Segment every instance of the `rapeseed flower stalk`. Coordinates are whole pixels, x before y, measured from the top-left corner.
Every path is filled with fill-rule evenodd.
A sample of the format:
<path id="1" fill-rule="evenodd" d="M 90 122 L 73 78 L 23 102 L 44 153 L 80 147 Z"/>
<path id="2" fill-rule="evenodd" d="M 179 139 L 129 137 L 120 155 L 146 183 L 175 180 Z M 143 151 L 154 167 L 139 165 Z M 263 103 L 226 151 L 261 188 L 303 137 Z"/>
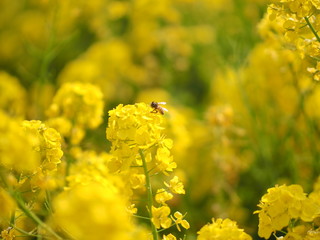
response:
<path id="1" fill-rule="evenodd" d="M 61 159 L 63 155 L 61 148 L 61 137 L 59 133 L 54 129 L 48 127 L 39 120 L 34 120 L 30 121 L 23 121 L 22 126 L 23 130 L 27 133 L 32 135 L 36 140 L 32 147 L 41 157 L 41 163 L 40 167 L 42 172 L 46 174 L 47 173 L 53 172 L 57 170 L 57 165 L 61 163 Z"/>
<path id="2" fill-rule="evenodd" d="M 114 109 L 109 111 L 109 116 L 108 127 L 106 131 L 107 139 L 112 142 L 111 152 L 112 158 L 108 161 L 108 166 L 111 172 L 117 173 L 130 179 L 132 191 L 138 188 L 144 189 L 147 193 L 147 210 L 154 240 L 158 240 L 158 233 L 160 228 L 165 229 L 172 226 L 172 221 L 175 223 L 180 231 L 179 224 L 186 229 L 190 227 L 187 221 L 182 219 L 182 215 L 176 213 L 174 218 L 170 217 L 171 210 L 166 202 L 173 197 L 172 193 L 177 194 L 185 194 L 183 185 L 175 175 L 169 184 L 165 182 L 165 186 L 169 189 L 159 188 L 154 196 L 151 181 L 151 175 L 157 175 L 161 173 L 168 176 L 177 166 L 172 157 L 170 150 L 173 144 L 171 139 L 166 138 L 163 132 L 164 116 L 156 112 L 148 105 L 144 103 L 137 103 L 134 105 L 119 105 Z M 154 205 L 156 200 L 159 206 Z"/>
<path id="3" fill-rule="evenodd" d="M 190 227 L 183 214 L 172 209 L 171 205 L 178 207 L 183 200 L 174 198 L 174 194 L 193 194 L 184 203 L 190 211 L 194 210 L 202 219 L 213 211 L 219 215 L 228 208 L 234 209 L 238 218 L 244 220 L 239 204 L 248 205 L 240 196 L 253 199 L 255 192 L 244 194 L 248 185 L 239 183 L 251 182 L 252 177 L 257 179 L 260 187 L 275 181 L 286 171 L 286 177 L 298 180 L 301 176 L 307 183 L 311 171 L 318 175 L 317 151 L 318 113 L 320 94 L 314 87 L 320 78 L 319 47 L 319 0 L 277 0 L 269 9 L 260 30 L 269 37 L 254 49 L 246 66 L 238 71 L 228 67 L 215 75 L 212 96 L 203 95 L 212 75 L 211 62 L 218 66 L 220 61 L 237 59 L 234 53 L 253 46 L 249 35 L 242 41 L 238 41 L 242 26 L 251 31 L 250 22 L 260 17 L 257 5 L 268 0 L 163 0 L 159 1 L 149 0 L 121 1 L 117 0 L 63 1 L 25 0 L 22 5 L 19 0 L 3 0 L 0 4 L 3 11 L 0 18 L 0 65 L 13 75 L 0 71 L 0 200 L 1 238 L 8 240 L 16 237 L 44 239 L 153 239 L 176 240 L 167 228 L 176 226 L 179 231 Z M 281 200 L 272 202 L 268 197 L 262 199 L 261 233 L 283 231 L 283 240 L 319 239 L 319 189 L 303 197 L 297 187 L 293 190 L 280 190 Z M 111 110 L 107 135 L 112 144 L 111 153 L 97 152 L 104 147 L 102 142 L 93 142 L 85 138 L 86 131 L 98 127 L 102 120 L 103 98 L 111 103 L 130 100 L 146 87 L 151 90 L 153 86 L 164 87 L 170 91 L 178 90 L 172 101 L 179 102 L 180 96 L 189 103 L 189 107 L 172 109 L 168 118 L 156 113 L 146 104 L 127 105 Z M 232 239 L 231 233 L 241 239 L 241 231 L 232 220 L 215 220 L 198 235 L 206 239 Z M 20 118 L 32 119 L 44 116 L 43 108 L 51 98 L 55 83 L 62 84 L 48 112 L 49 120 L 20 122 Z M 201 115 L 201 110 L 191 108 L 194 102 L 203 109 L 209 105 L 206 121 L 194 118 Z M 134 218 L 147 219 L 154 233 L 135 223 Z M 202 47 L 209 42 L 211 50 L 201 53 Z M 233 48 L 221 48 L 218 43 L 222 41 Z M 275 170 L 272 159 L 281 159 Z M 276 226 L 265 224 L 271 217 Z M 243 169 L 255 172 L 239 175 Z M 151 94 L 152 99 L 167 99 Z M 264 165 L 254 165 L 253 158 Z M 189 186 L 185 189 L 184 182 L 189 180 Z M 63 161 L 61 146 L 65 147 Z M 199 56 L 210 56 L 211 61 Z M 306 142 L 304 135 L 312 136 Z M 286 153 L 291 159 L 282 159 Z M 289 225 L 283 224 L 289 217 Z M 285 200 L 287 207 L 280 203 Z"/>
<path id="4" fill-rule="evenodd" d="M 58 183 L 57 179 L 55 179 L 57 171 L 57 166 L 61 163 L 61 159 L 63 155 L 63 151 L 61 149 L 61 137 L 59 133 L 54 129 L 46 126 L 45 124 L 38 120 L 34 120 L 28 121 L 26 120 L 22 122 L 22 126 L 21 128 L 24 133 L 33 137 L 32 145 L 32 149 L 36 154 L 40 162 L 39 165 L 34 168 L 31 173 L 27 174 L 23 173 L 21 174 L 19 184 L 23 185 L 25 181 L 30 180 L 30 186 L 32 191 L 53 189 L 57 187 Z"/>
<path id="5" fill-rule="evenodd" d="M 299 185 L 289 185 L 291 186 L 281 185 L 268 189 L 268 193 L 262 196 L 259 206 L 261 209 L 255 212 L 259 214 L 259 236 L 268 239 L 272 233 L 276 234 L 277 231 L 283 231 L 286 227 L 288 231 L 285 239 L 291 239 L 290 237 L 296 234 L 305 235 L 312 235 L 311 232 L 317 233 L 318 224 L 313 224 L 314 227 L 310 224 L 320 217 L 320 210 L 319 191 L 316 190 L 308 196 L 303 191 L 302 187 Z M 307 236 L 306 239 L 310 239 Z"/>
<path id="6" fill-rule="evenodd" d="M 297 1 L 291 0 L 284 0 L 282 1 L 277 1 L 274 3 L 269 5 L 268 10 L 269 18 L 272 20 L 276 20 L 282 23 L 284 38 L 287 46 L 294 51 L 298 52 L 301 58 L 309 62 L 309 66 L 307 69 L 313 76 L 313 80 L 320 81 L 320 67 L 318 63 L 320 55 L 319 46 L 320 48 L 320 38 L 319 34 L 320 26 L 319 22 L 320 18 L 320 6 L 319 1 L 313 0 L 301 0 Z"/>
<path id="7" fill-rule="evenodd" d="M 50 118 L 48 122 L 49 125 L 55 127 L 63 136 L 68 138 L 71 144 L 78 144 L 84 137 L 86 128 L 93 129 L 99 126 L 102 121 L 103 107 L 103 97 L 102 93 L 98 87 L 90 83 L 72 82 L 63 84 L 56 94 L 51 105 L 48 110 L 47 113 Z"/>
<path id="8" fill-rule="evenodd" d="M 37 211 L 40 202 L 46 202 L 48 212 L 50 208 L 48 199 L 45 195 L 49 189 L 56 187 L 56 182 L 53 175 L 56 173 L 58 164 L 59 166 L 63 153 L 61 149 L 61 140 L 60 135 L 55 129 L 46 127 L 41 121 L 20 121 L 10 118 L 1 112 L 0 114 L 1 122 L 1 148 L 5 147 L 7 149 L 1 149 L 1 167 L 0 171 L 2 188 L 1 191 L 1 201 L 6 207 L 1 212 L 8 215 L 6 209 L 11 208 L 10 217 L 1 216 L 1 224 L 12 226 L 16 230 L 30 236 L 34 235 L 18 228 L 15 223 L 17 219 L 22 220 L 25 216 L 29 218 L 26 222 L 31 220 L 38 225 L 39 230 L 56 237 L 58 239 L 62 239 L 50 227 L 33 212 L 33 210 Z M 1 233 L 7 240 L 14 235 L 13 230 L 8 230 Z"/>

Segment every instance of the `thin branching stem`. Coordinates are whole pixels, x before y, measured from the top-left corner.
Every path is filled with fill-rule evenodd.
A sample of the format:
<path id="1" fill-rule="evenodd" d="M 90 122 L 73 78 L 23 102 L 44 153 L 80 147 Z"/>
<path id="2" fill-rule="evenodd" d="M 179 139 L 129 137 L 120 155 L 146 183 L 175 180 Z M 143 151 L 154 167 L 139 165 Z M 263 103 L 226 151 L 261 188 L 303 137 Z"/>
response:
<path id="1" fill-rule="evenodd" d="M 46 224 L 34 213 L 27 207 L 26 206 L 23 200 L 18 196 L 14 196 L 19 207 L 27 216 L 44 229 L 49 233 L 53 235 L 56 239 L 62 240 L 62 238 L 52 229 Z"/>
<path id="2" fill-rule="evenodd" d="M 146 217 L 138 215 L 134 215 L 132 216 L 138 218 L 148 220 L 150 221 L 150 218 L 148 217 Z"/>
<path id="3" fill-rule="evenodd" d="M 25 235 L 25 236 L 34 237 L 41 237 L 39 235 L 33 234 L 22 229 L 16 226 L 12 225 L 10 226 L 19 232 Z M 15 236 L 18 237 L 20 236 Z"/>
<path id="4" fill-rule="evenodd" d="M 320 42 L 320 38 L 318 34 L 309 20 L 309 18 L 308 17 L 304 17 L 305 20 L 307 24 L 313 33 L 316 38 L 318 42 Z"/>

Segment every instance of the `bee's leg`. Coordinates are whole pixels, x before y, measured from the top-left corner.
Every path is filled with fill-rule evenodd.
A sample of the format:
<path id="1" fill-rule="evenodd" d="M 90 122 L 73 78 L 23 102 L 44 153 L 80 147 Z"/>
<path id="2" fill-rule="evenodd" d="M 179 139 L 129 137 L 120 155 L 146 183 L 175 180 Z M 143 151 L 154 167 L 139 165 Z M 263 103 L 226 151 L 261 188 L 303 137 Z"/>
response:
<path id="1" fill-rule="evenodd" d="M 157 109 L 152 110 L 154 111 L 150 111 L 150 113 L 157 113 L 158 112 Z"/>

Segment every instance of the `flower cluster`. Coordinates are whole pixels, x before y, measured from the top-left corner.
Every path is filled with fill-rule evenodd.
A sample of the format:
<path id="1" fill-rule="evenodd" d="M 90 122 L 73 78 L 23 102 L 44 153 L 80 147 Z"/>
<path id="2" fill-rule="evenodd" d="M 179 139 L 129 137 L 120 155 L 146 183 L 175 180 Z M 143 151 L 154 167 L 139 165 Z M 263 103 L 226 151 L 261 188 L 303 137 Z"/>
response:
<path id="1" fill-rule="evenodd" d="M 320 217 L 320 204 L 318 196 L 319 193 L 314 193 L 307 196 L 300 185 L 289 185 L 291 186 L 283 185 L 268 189 L 268 193 L 264 195 L 261 199 L 259 206 L 261 209 L 255 212 L 259 214 L 259 236 L 268 239 L 272 233 L 282 230 L 287 227 L 289 232 L 285 239 L 296 239 L 291 237 L 303 228 L 309 231 L 319 231 L 314 229 L 306 223 L 313 222 L 316 218 Z M 300 224 L 298 220 L 301 220 Z M 302 231 L 303 233 L 308 231 Z"/>
<path id="2" fill-rule="evenodd" d="M 157 189 L 156 194 L 153 196 L 150 175 L 162 173 L 168 176 L 177 166 L 172 157 L 170 151 L 172 147 L 172 140 L 164 137 L 163 129 L 164 116 L 154 111 L 152 107 L 144 103 L 138 103 L 134 105 L 119 105 L 114 109 L 109 111 L 109 116 L 108 127 L 106 131 L 107 139 L 112 142 L 111 152 L 112 158 L 108 161 L 108 166 L 111 172 L 118 173 L 128 179 L 130 185 L 133 190 L 138 189 L 146 190 L 148 201 L 147 208 L 153 232 L 153 237 L 157 240 L 157 229 L 163 228 L 164 229 L 171 227 L 173 222 L 181 232 L 180 225 L 187 230 L 190 226 L 189 223 L 183 219 L 185 217 L 179 212 L 175 212 L 172 217 L 170 208 L 166 202 L 173 198 L 173 194 L 185 194 L 184 186 L 176 175 L 168 182 L 163 184 L 167 187 Z M 155 200 L 159 206 L 154 205 Z"/>
<path id="3" fill-rule="evenodd" d="M 134 105 L 120 105 L 109 112 L 110 118 L 109 116 L 108 127 L 106 132 L 108 140 L 112 142 L 112 147 L 111 152 L 114 157 L 111 160 L 109 164 L 111 169 L 115 171 L 124 171 L 135 165 L 142 166 L 141 158 L 139 155 L 139 151 L 143 150 L 146 157 L 146 161 L 150 163 L 153 153 L 155 160 L 151 163 L 155 164 L 155 171 L 159 172 L 172 172 L 176 165 L 173 161 L 170 151 L 172 144 L 172 140 L 165 138 L 163 134 L 163 127 L 160 125 L 163 124 L 163 118 L 161 115 L 153 113 L 151 107 L 144 103 L 138 103 Z M 156 147 L 156 151 L 155 153 L 152 147 Z"/>
<path id="4" fill-rule="evenodd" d="M 319 46 L 320 48 L 320 38 L 318 34 L 320 27 L 319 21 L 320 17 L 320 5 L 318 1 L 312 0 L 301 0 L 297 1 L 291 0 L 282 0 L 268 6 L 269 19 L 278 21 L 282 23 L 283 31 L 286 42 L 290 48 L 298 52 L 302 58 L 306 58 L 310 65 L 308 71 L 313 74 L 313 79 L 319 81 L 320 79 L 320 67 L 317 60 L 320 56 Z"/>
<path id="5" fill-rule="evenodd" d="M 1 231 L 1 235 L 2 239 L 9 240 L 14 240 L 16 236 L 15 235 L 15 231 L 12 227 L 8 227 L 7 229 Z"/>
<path id="6" fill-rule="evenodd" d="M 203 240 L 252 239 L 239 226 L 263 237 L 290 240 L 320 240 L 320 180 L 315 184 L 313 193 L 305 194 L 301 186 L 309 190 L 320 169 L 319 159 L 320 113 L 320 90 L 318 86 L 320 79 L 320 5 L 318 0 L 92 0 L 23 0 L 0 0 L 1 13 L 0 22 L 0 239 L 88 239 L 159 240 L 196 239 Z M 301 183 L 270 188 L 258 206 L 259 227 L 252 215 L 260 198 L 259 193 L 274 183 Z M 170 102 L 169 113 L 162 114 L 147 103 L 153 101 Z M 213 218 L 212 222 L 201 228 L 202 221 Z M 103 112 L 103 108 L 109 110 L 109 119 Z"/>
<path id="7" fill-rule="evenodd" d="M 86 128 L 92 129 L 97 127 L 102 122 L 103 106 L 103 96 L 99 88 L 92 84 L 88 83 L 73 82 L 71 83 L 64 83 L 54 97 L 53 102 L 49 108 L 47 113 L 50 118 L 48 124 L 55 127 L 62 135 L 69 138 L 73 144 L 78 144 L 83 139 Z"/>
<path id="8" fill-rule="evenodd" d="M 55 129 L 46 127 L 47 126 L 38 120 L 34 120 L 30 121 L 25 121 L 21 124 L 23 129 L 27 134 L 31 134 L 34 137 L 35 141 L 33 144 L 32 148 L 40 155 L 41 159 L 41 163 L 40 168 L 45 173 L 55 171 L 57 170 L 57 165 L 61 163 L 61 158 L 63 155 L 61 148 L 61 137 L 59 133 Z"/>
<path id="9" fill-rule="evenodd" d="M 48 127 L 39 120 L 34 120 L 28 121 L 26 120 L 22 122 L 22 126 L 21 128 L 24 134 L 32 136 L 33 140 L 31 145 L 32 149 L 36 154 L 40 162 L 39 165 L 32 169 L 32 175 L 30 176 L 27 174 L 21 178 L 21 184 L 23 184 L 25 180 L 29 179 L 30 181 L 32 191 L 36 191 L 38 189 L 51 189 L 57 187 L 57 180 L 53 176 L 57 171 L 57 166 L 61 163 L 61 159 L 63 155 L 63 151 L 61 149 L 61 142 L 62 140 L 60 134 L 53 128 Z"/>
<path id="10" fill-rule="evenodd" d="M 216 219 L 212 218 L 212 223 L 206 225 L 202 227 L 198 233 L 198 235 L 197 240 L 247 240 L 251 240 L 252 238 L 241 229 L 238 228 L 237 223 L 233 221 L 227 218 L 228 219 L 222 219 L 220 218 Z"/>

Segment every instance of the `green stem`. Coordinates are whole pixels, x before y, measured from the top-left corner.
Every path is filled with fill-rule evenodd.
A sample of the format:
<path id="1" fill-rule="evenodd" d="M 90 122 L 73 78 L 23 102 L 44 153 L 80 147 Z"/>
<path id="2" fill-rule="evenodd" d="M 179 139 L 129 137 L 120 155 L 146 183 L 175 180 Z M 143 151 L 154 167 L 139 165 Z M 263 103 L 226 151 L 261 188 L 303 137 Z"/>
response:
<path id="1" fill-rule="evenodd" d="M 320 37 L 319 36 L 313 27 L 309 20 L 309 18 L 305 17 L 304 18 L 307 24 L 313 33 L 316 38 L 319 43 L 320 41 Z"/>
<path id="2" fill-rule="evenodd" d="M 21 233 L 25 234 L 26 236 L 33 237 L 39 237 L 39 235 L 36 235 L 23 230 L 24 229 L 19 228 L 15 226 L 11 225 L 14 229 Z M 20 236 L 15 236 L 18 237 Z"/>
<path id="3" fill-rule="evenodd" d="M 150 220 L 150 222 L 152 230 L 153 240 L 158 240 L 158 235 L 157 230 L 155 226 L 152 221 L 152 212 L 153 200 L 153 196 L 151 184 L 149 173 L 147 166 L 147 165 L 144 154 L 142 149 L 139 149 L 139 153 L 141 157 L 143 165 L 144 172 L 146 179 L 146 186 L 148 198 L 148 209 Z"/>
<path id="4" fill-rule="evenodd" d="M 53 213 L 51 206 L 51 196 L 49 191 L 47 189 L 46 192 L 46 196 L 45 200 L 44 205 L 50 214 L 52 215 Z"/>
<path id="5" fill-rule="evenodd" d="M 10 225 L 14 225 L 15 223 L 15 211 L 14 209 L 11 213 L 10 220 Z"/>
<path id="6" fill-rule="evenodd" d="M 62 238 L 46 224 L 35 214 L 29 209 L 25 206 L 25 203 L 21 200 L 19 196 L 16 196 L 15 198 L 18 205 L 21 210 L 36 223 L 47 231 L 55 237 L 60 240 L 62 240 Z"/>
<path id="7" fill-rule="evenodd" d="M 150 219 L 149 217 L 145 217 L 137 215 L 133 215 L 134 217 L 147 220 L 151 220 Z"/>

